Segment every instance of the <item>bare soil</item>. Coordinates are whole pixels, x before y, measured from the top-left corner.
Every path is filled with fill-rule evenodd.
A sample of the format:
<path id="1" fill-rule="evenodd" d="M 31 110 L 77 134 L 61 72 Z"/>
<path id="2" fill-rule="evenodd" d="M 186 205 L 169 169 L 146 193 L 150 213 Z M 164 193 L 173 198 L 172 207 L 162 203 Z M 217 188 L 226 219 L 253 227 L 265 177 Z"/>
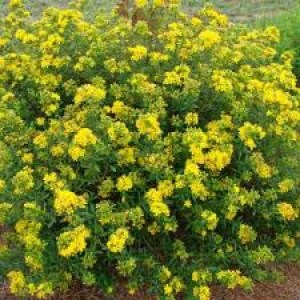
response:
<path id="1" fill-rule="evenodd" d="M 276 269 L 280 271 L 285 275 L 285 279 L 280 283 L 256 283 L 256 284 L 252 292 L 248 293 L 239 289 L 230 290 L 217 286 L 213 287 L 213 300 L 300 300 L 300 265 L 286 264 L 288 265 L 277 265 Z M 148 295 L 146 291 L 142 290 L 134 295 L 128 295 L 124 288 L 120 288 L 117 295 L 112 297 L 104 296 L 98 289 L 85 287 L 79 284 L 75 283 L 67 293 L 58 293 L 47 300 L 157 300 L 156 297 Z M 7 285 L 3 285 L 0 289 L 0 299 L 3 300 L 19 300 L 10 294 Z"/>

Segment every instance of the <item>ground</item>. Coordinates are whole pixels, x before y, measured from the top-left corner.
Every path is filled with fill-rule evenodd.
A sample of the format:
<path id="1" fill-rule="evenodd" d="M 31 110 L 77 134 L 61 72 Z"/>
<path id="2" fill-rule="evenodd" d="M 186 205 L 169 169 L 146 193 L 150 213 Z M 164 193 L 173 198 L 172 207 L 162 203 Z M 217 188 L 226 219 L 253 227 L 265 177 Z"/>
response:
<path id="1" fill-rule="evenodd" d="M 234 290 L 228 290 L 218 287 L 213 287 L 213 300 L 300 300 L 300 266 L 291 264 L 287 265 L 283 265 L 272 267 L 280 271 L 286 276 L 281 283 L 257 283 L 251 293 L 247 293 L 238 289 Z M 47 300 L 156 300 L 156 297 L 151 297 L 143 290 L 133 296 L 128 296 L 124 289 L 119 289 L 118 294 L 114 297 L 104 297 L 97 289 L 84 287 L 78 284 L 74 284 L 70 291 L 66 293 L 57 294 L 49 299 Z M 0 290 L 0 299 L 11 300 L 18 300 L 8 293 L 7 287 L 3 286 Z"/>

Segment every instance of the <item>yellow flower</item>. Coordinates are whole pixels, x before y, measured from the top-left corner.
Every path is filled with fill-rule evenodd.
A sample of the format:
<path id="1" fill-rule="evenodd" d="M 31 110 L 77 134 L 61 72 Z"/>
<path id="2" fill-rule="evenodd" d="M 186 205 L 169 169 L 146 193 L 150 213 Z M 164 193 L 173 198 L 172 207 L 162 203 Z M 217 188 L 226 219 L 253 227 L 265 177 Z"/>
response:
<path id="1" fill-rule="evenodd" d="M 280 38 L 280 33 L 279 29 L 275 26 L 270 26 L 266 27 L 266 28 L 264 32 L 264 34 L 270 41 L 279 42 Z"/>
<path id="2" fill-rule="evenodd" d="M 45 118 L 41 117 L 37 117 L 39 118 L 36 118 L 36 123 L 38 126 L 42 126 L 45 125 Z"/>
<path id="3" fill-rule="evenodd" d="M 116 11 L 110 16 L 91 20 L 79 9 L 87 0 L 74 0 L 71 9 L 49 9 L 33 22 L 22 0 L 5 0 L 10 6 L 0 26 L 0 223 L 12 227 L 0 239 L 0 256 L 8 266 L 22 266 L 6 271 L 11 289 L 19 298 L 47 298 L 57 290 L 66 288 L 77 275 L 87 284 L 93 284 L 98 274 L 94 267 L 98 258 L 110 267 L 115 267 L 119 275 L 128 277 L 128 291 L 133 293 L 143 281 L 139 273 L 138 262 L 147 270 L 156 270 L 147 279 L 163 299 L 181 298 L 207 300 L 211 298 L 209 286 L 215 278 L 229 288 L 250 286 L 252 281 L 237 270 L 222 270 L 224 261 L 230 260 L 237 247 L 256 265 L 268 263 L 276 258 L 270 249 L 276 249 L 280 255 L 287 255 L 289 248 L 296 247 L 300 234 L 297 224 L 300 212 L 299 181 L 296 173 L 300 115 L 299 107 L 300 93 L 296 78 L 292 73 L 293 55 L 289 51 L 277 59 L 276 44 L 280 34 L 275 27 L 250 31 L 229 25 L 227 18 L 208 6 L 192 17 L 175 8 L 180 0 L 128 0 L 129 12 L 134 21 L 120 19 Z M 275 237 L 263 248 L 264 221 Z M 208 262 L 207 269 L 201 269 L 202 256 L 215 250 L 214 261 Z M 234 234 L 229 242 L 223 241 L 229 228 L 233 224 Z M 206 244 L 194 252 L 193 241 Z M 250 210 L 256 218 L 242 218 Z M 11 249 L 20 255 L 10 256 Z M 166 245 L 170 253 L 162 253 Z M 65 264 L 67 272 L 58 268 Z M 113 293 L 113 284 L 106 291 Z M 195 265 L 188 265 L 190 257 Z"/>
<path id="4" fill-rule="evenodd" d="M 185 200 L 183 205 L 185 206 L 183 207 L 190 208 L 192 207 L 192 201 L 190 200 Z"/>
<path id="5" fill-rule="evenodd" d="M 74 137 L 73 142 L 77 145 L 83 148 L 88 146 L 89 145 L 95 145 L 97 141 L 97 138 L 89 128 L 81 128 Z"/>
<path id="6" fill-rule="evenodd" d="M 61 215 L 66 214 L 72 214 L 77 209 L 86 207 L 87 202 L 84 196 L 78 196 L 74 193 L 66 190 L 61 190 L 56 193 L 56 196 L 54 200 L 54 207 L 57 213 L 57 214 Z"/>
<path id="7" fill-rule="evenodd" d="M 26 264 L 31 270 L 35 271 L 39 271 L 43 270 L 43 265 L 37 256 L 27 255 L 25 257 L 25 262 Z"/>
<path id="8" fill-rule="evenodd" d="M 228 22 L 228 17 L 222 14 L 221 14 L 217 11 L 211 7 L 207 7 L 203 9 L 202 12 L 203 15 L 210 18 L 210 24 L 214 25 L 218 25 L 223 27 L 227 26 Z"/>
<path id="9" fill-rule="evenodd" d="M 163 202 L 149 202 L 150 210 L 153 214 L 155 216 L 165 215 L 166 216 L 170 216 L 170 211 L 168 205 Z"/>
<path id="10" fill-rule="evenodd" d="M 166 284 L 164 287 L 164 294 L 168 296 L 172 295 L 173 291 L 172 285 L 171 287 L 170 284 Z"/>
<path id="11" fill-rule="evenodd" d="M 255 241 L 257 235 L 253 228 L 252 227 L 248 225 L 242 224 L 239 229 L 238 236 L 243 245 L 244 244 L 245 244 Z"/>
<path id="12" fill-rule="evenodd" d="M 225 271 L 219 271 L 217 274 L 217 278 L 220 282 L 226 286 L 231 289 L 233 289 L 238 286 L 242 287 L 243 288 L 251 288 L 252 284 L 252 280 L 248 278 L 245 276 L 241 275 L 241 272 L 238 270 L 227 270 Z"/>
<path id="13" fill-rule="evenodd" d="M 34 296 L 39 299 L 44 299 L 46 298 L 53 293 L 53 289 L 52 283 L 47 281 L 48 282 L 43 282 L 39 284 L 29 283 L 28 286 L 28 290 L 30 295 Z"/>
<path id="14" fill-rule="evenodd" d="M 234 219 L 238 211 L 238 208 L 237 207 L 233 205 L 229 205 L 228 208 L 228 210 L 226 214 L 226 219 L 230 220 L 230 221 Z"/>
<path id="15" fill-rule="evenodd" d="M 282 238 L 283 243 L 288 247 L 290 248 L 294 248 L 296 245 L 296 243 L 295 239 L 287 235 L 284 235 Z"/>
<path id="16" fill-rule="evenodd" d="M 5 181 L 0 179 L 0 191 L 1 193 L 4 189 L 6 185 Z"/>
<path id="17" fill-rule="evenodd" d="M 112 58 L 113 59 L 109 59 L 104 61 L 104 65 L 107 70 L 112 73 L 116 73 L 118 70 L 118 65 L 116 61 L 116 59 Z"/>
<path id="18" fill-rule="evenodd" d="M 294 181 L 290 179 L 286 179 L 278 183 L 279 191 L 281 193 L 286 193 L 290 191 L 294 188 Z"/>
<path id="19" fill-rule="evenodd" d="M 106 91 L 102 88 L 96 87 L 92 85 L 88 84 L 86 85 L 84 85 L 79 88 L 78 89 L 74 99 L 76 105 L 77 103 L 78 105 L 86 101 L 100 102 L 101 101 L 105 98 L 106 94 Z"/>
<path id="20" fill-rule="evenodd" d="M 33 154 L 31 153 L 25 153 L 22 157 L 22 161 L 25 163 L 30 164 L 33 162 Z"/>
<path id="21" fill-rule="evenodd" d="M 162 133 L 160 127 L 160 125 L 157 119 L 157 116 L 153 114 L 144 114 L 146 115 L 141 115 L 136 122 L 136 126 L 140 134 L 142 134 L 148 137 L 150 138 L 148 139 L 154 140 L 158 138 L 161 134 Z"/>
<path id="22" fill-rule="evenodd" d="M 195 287 L 193 290 L 193 295 L 198 298 L 196 299 L 203 300 L 210 300 L 211 298 L 211 292 L 209 287 L 207 286 L 201 286 L 199 287 Z"/>
<path id="23" fill-rule="evenodd" d="M 165 77 L 163 83 L 163 84 L 168 85 L 178 85 L 180 86 L 184 84 L 189 77 L 189 75 L 191 72 L 190 66 L 183 64 L 181 65 L 176 66 L 174 70 L 165 73 Z"/>
<path id="24" fill-rule="evenodd" d="M 149 55 L 151 64 L 156 65 L 160 63 L 161 62 L 168 61 L 170 57 L 169 56 L 169 55 L 154 51 L 155 52 L 150 52 Z"/>
<path id="25" fill-rule="evenodd" d="M 191 146 L 190 144 L 190 151 L 192 155 L 192 161 L 193 161 L 198 164 L 201 165 L 205 163 L 205 155 L 204 155 L 202 147 L 201 147 L 196 144 L 192 144 Z"/>
<path id="26" fill-rule="evenodd" d="M 208 210 L 204 210 L 201 215 L 201 216 L 206 222 L 206 226 L 208 230 L 212 230 L 216 229 L 218 222 L 218 218 L 216 214 L 216 213 L 213 212 Z"/>
<path id="27" fill-rule="evenodd" d="M 12 182 L 14 186 L 14 193 L 18 195 L 28 192 L 34 187 L 34 179 L 33 174 L 32 176 L 33 170 L 27 167 L 17 173 L 12 179 Z"/>
<path id="28" fill-rule="evenodd" d="M 192 161 L 191 160 L 187 160 L 185 166 L 184 174 L 187 175 L 192 175 L 196 176 L 200 174 L 200 170 L 197 164 L 196 164 Z"/>
<path id="29" fill-rule="evenodd" d="M 20 295 L 20 296 L 26 293 L 27 288 L 26 286 L 26 282 L 24 274 L 20 271 L 12 271 L 7 274 L 10 284 L 10 290 L 12 293 L 16 295 Z"/>
<path id="30" fill-rule="evenodd" d="M 157 188 L 162 197 L 169 197 L 173 194 L 174 188 L 171 180 L 163 180 L 158 183 L 158 188 Z"/>
<path id="31" fill-rule="evenodd" d="M 191 24 L 196 27 L 198 27 L 202 25 L 204 23 L 201 21 L 202 20 L 196 17 L 192 17 L 191 20 Z"/>
<path id="32" fill-rule="evenodd" d="M 164 192 L 163 194 L 161 190 L 158 190 L 154 188 L 152 188 L 147 192 L 145 196 L 148 201 L 150 207 L 150 211 L 152 212 L 154 216 L 158 216 L 163 215 L 168 216 L 170 215 L 170 211 L 168 205 L 163 202 Z"/>
<path id="33" fill-rule="evenodd" d="M 251 253 L 251 257 L 255 263 L 260 264 L 264 264 L 275 261 L 275 257 L 272 251 L 269 247 L 265 246 L 259 246 L 256 250 L 252 250 Z"/>
<path id="34" fill-rule="evenodd" d="M 133 188 L 133 183 L 131 177 L 129 176 L 124 175 L 118 178 L 116 186 L 118 191 L 123 192 L 128 191 Z"/>
<path id="35" fill-rule="evenodd" d="M 199 120 L 198 114 L 197 113 L 193 113 L 192 112 L 188 113 L 185 117 L 185 123 L 190 126 L 194 126 L 198 124 Z"/>
<path id="36" fill-rule="evenodd" d="M 199 282 L 200 276 L 199 272 L 195 271 L 192 273 L 192 281 L 197 282 L 198 280 Z"/>
<path id="37" fill-rule="evenodd" d="M 255 168 L 256 173 L 262 178 L 265 179 L 270 178 L 273 174 L 273 168 L 266 163 L 261 153 L 259 152 L 257 152 L 253 154 L 251 158 L 253 164 Z"/>
<path id="38" fill-rule="evenodd" d="M 263 91 L 263 95 L 262 100 L 267 104 L 275 104 L 279 105 L 283 107 L 292 108 L 293 105 L 290 98 L 290 95 L 286 92 L 280 89 L 276 89 L 272 87 L 266 86 Z"/>
<path id="39" fill-rule="evenodd" d="M 165 3 L 165 0 L 154 0 L 153 2 L 154 6 L 159 7 L 164 7 Z"/>
<path id="40" fill-rule="evenodd" d="M 135 163 L 136 159 L 135 158 L 135 148 L 131 147 L 127 147 L 123 149 L 120 149 L 118 152 L 118 164 L 122 166 L 123 165 L 127 165 Z"/>
<path id="41" fill-rule="evenodd" d="M 135 0 L 135 4 L 137 8 L 143 8 L 148 4 L 148 0 Z"/>
<path id="42" fill-rule="evenodd" d="M 91 234 L 89 229 L 87 229 L 84 225 L 80 225 L 74 229 L 63 233 L 59 236 L 57 241 L 59 252 L 60 255 L 64 257 L 69 257 L 74 256 L 84 251 L 87 245 L 86 239 L 88 239 L 89 238 Z"/>
<path id="43" fill-rule="evenodd" d="M 229 165 L 231 161 L 232 149 L 229 150 L 231 151 L 226 152 L 218 150 L 212 150 L 208 152 L 205 156 L 205 166 L 211 170 L 214 171 L 220 171 L 228 165 Z"/>
<path id="44" fill-rule="evenodd" d="M 10 6 L 12 8 L 21 6 L 23 4 L 22 1 L 23 0 L 10 0 L 9 4 L 9 8 Z"/>
<path id="45" fill-rule="evenodd" d="M 82 147 L 75 146 L 71 146 L 68 151 L 69 156 L 75 161 L 77 161 L 80 159 L 78 158 L 84 157 L 85 153 L 85 149 L 80 148 Z"/>
<path id="46" fill-rule="evenodd" d="M 52 146 L 50 150 L 51 154 L 55 157 L 59 157 L 64 155 L 65 151 L 63 144 L 57 144 L 59 145 Z"/>
<path id="47" fill-rule="evenodd" d="M 165 266 L 162 266 L 160 272 L 160 280 L 161 282 L 165 282 L 169 279 L 171 278 L 172 274 L 170 270 Z"/>
<path id="48" fill-rule="evenodd" d="M 219 33 L 215 31 L 207 29 L 205 30 L 203 30 L 199 35 L 200 40 L 204 48 L 205 49 L 213 47 L 215 45 L 220 43 L 221 41 L 221 37 Z"/>
<path id="49" fill-rule="evenodd" d="M 16 232 L 21 236 L 25 237 L 26 235 L 30 235 L 34 236 L 38 235 L 40 231 L 42 226 L 41 223 L 25 219 L 21 219 L 16 223 L 15 228 Z"/>
<path id="50" fill-rule="evenodd" d="M 5 46 L 9 41 L 8 39 L 1 37 L 0 38 L 0 48 Z"/>
<path id="51" fill-rule="evenodd" d="M 111 112 L 117 116 L 120 117 L 123 115 L 126 115 L 127 110 L 128 112 L 128 107 L 125 105 L 123 101 L 116 100 L 113 104 L 111 108 Z"/>
<path id="52" fill-rule="evenodd" d="M 113 180 L 110 177 L 103 180 L 103 182 L 99 185 L 98 190 L 99 188 L 98 195 L 101 196 L 103 198 L 108 198 L 110 194 L 113 190 L 115 185 L 114 184 Z"/>
<path id="53" fill-rule="evenodd" d="M 42 133 L 41 133 L 35 137 L 33 141 L 33 143 L 37 146 L 42 149 L 46 148 L 48 145 L 47 137 Z"/>
<path id="54" fill-rule="evenodd" d="M 46 173 L 44 176 L 43 180 L 46 186 L 50 188 L 51 190 L 55 190 L 62 189 L 65 185 L 63 181 L 58 179 L 57 173 L 53 172 L 49 173 Z"/>
<path id="55" fill-rule="evenodd" d="M 163 82 L 166 85 L 182 85 L 182 79 L 180 75 L 181 74 L 178 74 L 174 71 L 170 72 L 166 72 L 165 74 L 165 78 Z"/>
<path id="56" fill-rule="evenodd" d="M 292 205 L 288 203 L 283 202 L 278 204 L 277 203 L 277 207 L 278 211 L 283 218 L 283 219 L 288 221 L 292 221 L 298 218 L 298 214 L 295 210 Z"/>
<path id="57" fill-rule="evenodd" d="M 128 50 L 131 54 L 131 59 L 134 61 L 138 61 L 146 57 L 148 52 L 147 48 L 141 45 L 138 45 L 134 47 L 129 47 Z"/>
<path id="58" fill-rule="evenodd" d="M 191 190 L 193 196 L 196 197 L 200 198 L 201 200 L 205 200 L 209 195 L 209 193 L 207 189 L 203 183 L 198 180 L 194 180 L 191 184 L 190 186 Z"/>
<path id="59" fill-rule="evenodd" d="M 35 42 L 36 41 L 36 37 L 32 34 L 29 33 L 22 29 L 18 29 L 15 34 L 15 37 L 21 41 L 26 44 L 27 43 Z"/>
<path id="60" fill-rule="evenodd" d="M 225 71 L 215 70 L 213 72 L 212 79 L 213 87 L 214 87 L 216 91 L 221 92 L 228 93 L 232 92 L 233 88 L 233 83 L 232 81 L 228 76 Z"/>
<path id="61" fill-rule="evenodd" d="M 122 252 L 124 248 L 129 237 L 129 233 L 127 229 L 125 228 L 118 228 L 115 233 L 111 234 L 109 238 L 107 243 L 107 247 L 109 251 L 115 253 Z"/>
<path id="62" fill-rule="evenodd" d="M 114 124 L 109 127 L 107 131 L 108 133 L 108 135 L 111 140 L 112 141 L 119 145 L 128 145 L 132 139 L 132 135 L 128 128 L 126 127 L 125 123 L 121 122 L 115 122 Z"/>
<path id="63" fill-rule="evenodd" d="M 259 139 L 260 140 L 264 138 L 266 134 L 261 127 L 255 124 L 254 125 L 249 122 L 245 122 L 243 126 L 239 128 L 239 136 L 240 138 L 245 144 L 247 146 L 252 150 L 256 147 L 255 138 Z"/>

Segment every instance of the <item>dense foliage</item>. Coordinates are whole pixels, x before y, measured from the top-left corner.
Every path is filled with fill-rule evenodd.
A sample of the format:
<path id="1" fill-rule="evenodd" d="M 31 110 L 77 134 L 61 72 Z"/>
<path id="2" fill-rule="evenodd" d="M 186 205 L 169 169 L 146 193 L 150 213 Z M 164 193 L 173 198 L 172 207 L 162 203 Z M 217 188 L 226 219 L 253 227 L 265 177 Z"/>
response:
<path id="1" fill-rule="evenodd" d="M 47 9 L 41 18 L 33 21 L 20 0 L 11 0 L 10 11 L 0 25 L 0 224 L 5 225 L 0 251 L 1 273 L 9 280 L 11 292 L 19 296 L 33 295 L 42 299 L 58 288 L 65 289 L 74 278 L 91 285 L 96 284 L 111 293 L 122 278 L 126 278 L 130 294 L 144 284 L 161 299 L 175 299 L 176 295 L 183 294 L 185 299 L 210 299 L 210 282 L 218 282 L 230 288 L 236 287 L 251 288 L 252 280 L 267 278 L 264 264 L 293 255 L 300 237 L 299 156 L 300 91 L 292 71 L 292 55 L 286 51 L 279 62 L 275 59 L 279 34 L 277 28 L 269 27 L 262 31 L 230 26 L 226 17 L 208 7 L 191 17 L 181 13 L 176 0 L 135 0 L 139 16 L 132 22 L 117 15 L 99 16 L 93 21 L 85 20 L 78 2 L 70 9 Z"/>

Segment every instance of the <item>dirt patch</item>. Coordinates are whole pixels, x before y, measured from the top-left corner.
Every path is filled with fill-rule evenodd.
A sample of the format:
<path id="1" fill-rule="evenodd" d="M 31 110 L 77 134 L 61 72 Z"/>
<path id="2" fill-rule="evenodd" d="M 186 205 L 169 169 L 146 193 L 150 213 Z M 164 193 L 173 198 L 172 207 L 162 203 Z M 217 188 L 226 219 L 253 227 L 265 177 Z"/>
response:
<path id="1" fill-rule="evenodd" d="M 285 276 L 285 280 L 281 283 L 256 283 L 256 284 L 252 292 L 247 293 L 239 289 L 230 290 L 220 287 L 213 287 L 213 296 L 212 300 L 300 300 L 300 265 L 295 265 L 289 264 L 287 265 L 282 265 L 276 266 L 276 270 L 281 271 Z M 157 300 L 156 297 L 148 295 L 145 289 L 133 295 L 128 295 L 125 288 L 120 288 L 117 295 L 110 297 L 103 295 L 98 289 L 85 287 L 80 284 L 74 283 L 70 290 L 65 293 L 58 293 L 48 299 L 49 300 Z M 0 292 L 0 299 L 11 300 L 16 300 L 18 299 L 10 295 L 7 285 L 2 285 Z"/>
<path id="2" fill-rule="evenodd" d="M 281 272 L 286 276 L 284 281 L 280 283 L 256 283 L 256 284 L 252 292 L 248 293 L 239 289 L 231 290 L 224 289 L 219 287 L 213 288 L 213 292 L 214 296 L 213 300 L 300 300 L 300 265 L 294 265 L 290 264 L 288 265 L 282 265 L 276 266 L 276 270 Z"/>

